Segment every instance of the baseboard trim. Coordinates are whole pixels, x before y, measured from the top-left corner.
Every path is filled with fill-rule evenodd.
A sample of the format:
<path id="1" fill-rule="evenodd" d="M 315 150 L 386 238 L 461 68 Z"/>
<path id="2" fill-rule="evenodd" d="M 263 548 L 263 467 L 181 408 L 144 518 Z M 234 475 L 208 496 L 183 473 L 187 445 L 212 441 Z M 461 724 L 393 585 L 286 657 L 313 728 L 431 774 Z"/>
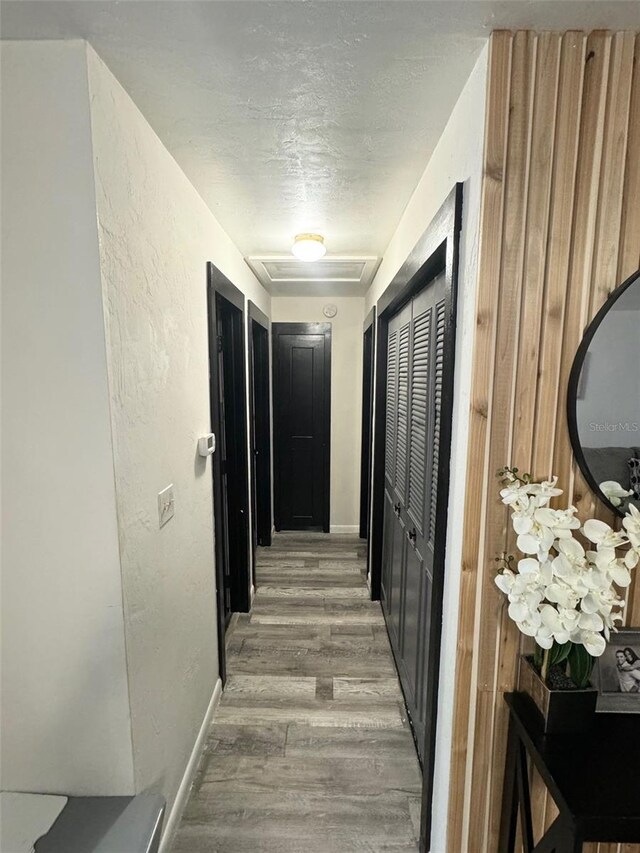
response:
<path id="1" fill-rule="evenodd" d="M 330 525 L 330 533 L 359 533 L 359 525 Z"/>
<path id="2" fill-rule="evenodd" d="M 166 821 L 159 848 L 159 853 L 169 853 L 172 844 L 188 799 L 193 781 L 204 747 L 209 727 L 222 695 L 222 683 L 219 677 L 215 686 L 201 726 L 199 731 L 171 810 Z"/>

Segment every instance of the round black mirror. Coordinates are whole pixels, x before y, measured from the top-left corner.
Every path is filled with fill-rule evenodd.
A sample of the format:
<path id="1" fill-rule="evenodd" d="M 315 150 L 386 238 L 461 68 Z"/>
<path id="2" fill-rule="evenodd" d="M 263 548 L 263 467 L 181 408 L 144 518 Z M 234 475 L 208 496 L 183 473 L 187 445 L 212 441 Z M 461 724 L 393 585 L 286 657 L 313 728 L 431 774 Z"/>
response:
<path id="1" fill-rule="evenodd" d="M 568 392 L 568 419 L 570 436 L 576 460 L 588 484 L 599 498 L 618 514 L 623 515 L 631 501 L 640 509 L 640 269 L 614 291 L 588 327 L 575 357 L 570 376 Z"/>

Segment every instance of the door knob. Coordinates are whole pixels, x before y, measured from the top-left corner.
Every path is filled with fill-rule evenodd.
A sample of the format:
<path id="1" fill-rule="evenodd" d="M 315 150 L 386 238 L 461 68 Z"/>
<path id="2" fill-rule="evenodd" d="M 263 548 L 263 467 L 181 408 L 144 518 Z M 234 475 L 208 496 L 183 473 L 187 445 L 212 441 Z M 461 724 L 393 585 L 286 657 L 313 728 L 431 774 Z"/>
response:
<path id="1" fill-rule="evenodd" d="M 398 517 L 400 516 L 401 508 L 401 504 L 402 503 L 398 502 L 394 505 L 393 510 L 394 508 L 394 512 Z"/>

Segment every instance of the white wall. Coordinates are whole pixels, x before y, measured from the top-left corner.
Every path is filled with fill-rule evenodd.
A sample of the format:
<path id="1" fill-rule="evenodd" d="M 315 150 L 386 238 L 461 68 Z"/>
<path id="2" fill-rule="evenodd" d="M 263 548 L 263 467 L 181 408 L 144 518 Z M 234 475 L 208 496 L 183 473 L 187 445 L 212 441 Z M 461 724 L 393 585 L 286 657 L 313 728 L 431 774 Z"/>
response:
<path id="1" fill-rule="evenodd" d="M 3 513 L 2 556 L 2 788 L 80 794 L 132 794 L 133 775 L 106 361 L 84 42 L 49 43 L 3 43 L 2 48 L 2 369 L 3 391 L 2 424 Z"/>
<path id="2" fill-rule="evenodd" d="M 209 430 L 206 262 L 210 259 L 267 314 L 271 301 L 223 230 L 119 84 L 85 42 L 44 42 L 3 44 L 3 418 L 3 788 L 80 794 L 124 794 L 158 789 L 173 805 L 206 719 L 218 680 L 212 494 L 209 464 L 196 455 L 196 439 Z M 156 494 L 173 482 L 176 499 L 176 517 L 159 530 Z"/>
<path id="3" fill-rule="evenodd" d="M 457 645 L 457 632 L 462 546 L 462 538 L 468 431 L 478 258 L 478 231 L 480 210 L 488 48 L 484 48 L 453 111 L 441 138 L 393 236 L 373 283 L 366 296 L 366 312 L 377 302 L 457 182 L 463 182 L 463 219 L 461 231 L 455 378 L 450 489 L 443 618 L 433 809 L 432 853 L 445 853 L 446 838 Z"/>
<path id="4" fill-rule="evenodd" d="M 107 349 L 123 584 L 136 791 L 155 789 L 163 793 L 171 806 L 211 699 L 218 676 L 216 625 L 211 464 L 197 455 L 197 438 L 209 431 L 206 263 L 210 259 L 268 315 L 269 299 L 228 237 L 119 83 L 89 47 L 89 78 L 102 275 L 107 332 Z M 156 493 L 172 482 L 175 490 L 175 517 L 159 530 Z"/>
<path id="5" fill-rule="evenodd" d="M 321 309 L 329 303 L 336 305 L 338 313 L 331 321 L 332 329 L 331 412 L 330 519 L 331 529 L 337 531 L 347 528 L 357 533 L 359 521 L 360 458 L 362 395 L 362 361 L 364 309 L 364 297 L 273 297 L 272 302 L 272 322 L 328 322 Z"/>

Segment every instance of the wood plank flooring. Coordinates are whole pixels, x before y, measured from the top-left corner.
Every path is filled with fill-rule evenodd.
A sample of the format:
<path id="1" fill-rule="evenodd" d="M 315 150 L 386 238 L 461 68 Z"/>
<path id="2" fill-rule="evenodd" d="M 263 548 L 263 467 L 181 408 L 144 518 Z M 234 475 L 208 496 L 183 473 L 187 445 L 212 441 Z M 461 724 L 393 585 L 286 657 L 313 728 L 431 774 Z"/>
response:
<path id="1" fill-rule="evenodd" d="M 172 853 L 414 853 L 418 848 L 421 777 L 379 605 L 370 601 L 365 582 L 364 548 L 355 535 L 277 534 L 271 548 L 258 550 L 256 594 L 251 614 L 241 614 L 234 622 L 227 638 L 228 679 Z"/>

